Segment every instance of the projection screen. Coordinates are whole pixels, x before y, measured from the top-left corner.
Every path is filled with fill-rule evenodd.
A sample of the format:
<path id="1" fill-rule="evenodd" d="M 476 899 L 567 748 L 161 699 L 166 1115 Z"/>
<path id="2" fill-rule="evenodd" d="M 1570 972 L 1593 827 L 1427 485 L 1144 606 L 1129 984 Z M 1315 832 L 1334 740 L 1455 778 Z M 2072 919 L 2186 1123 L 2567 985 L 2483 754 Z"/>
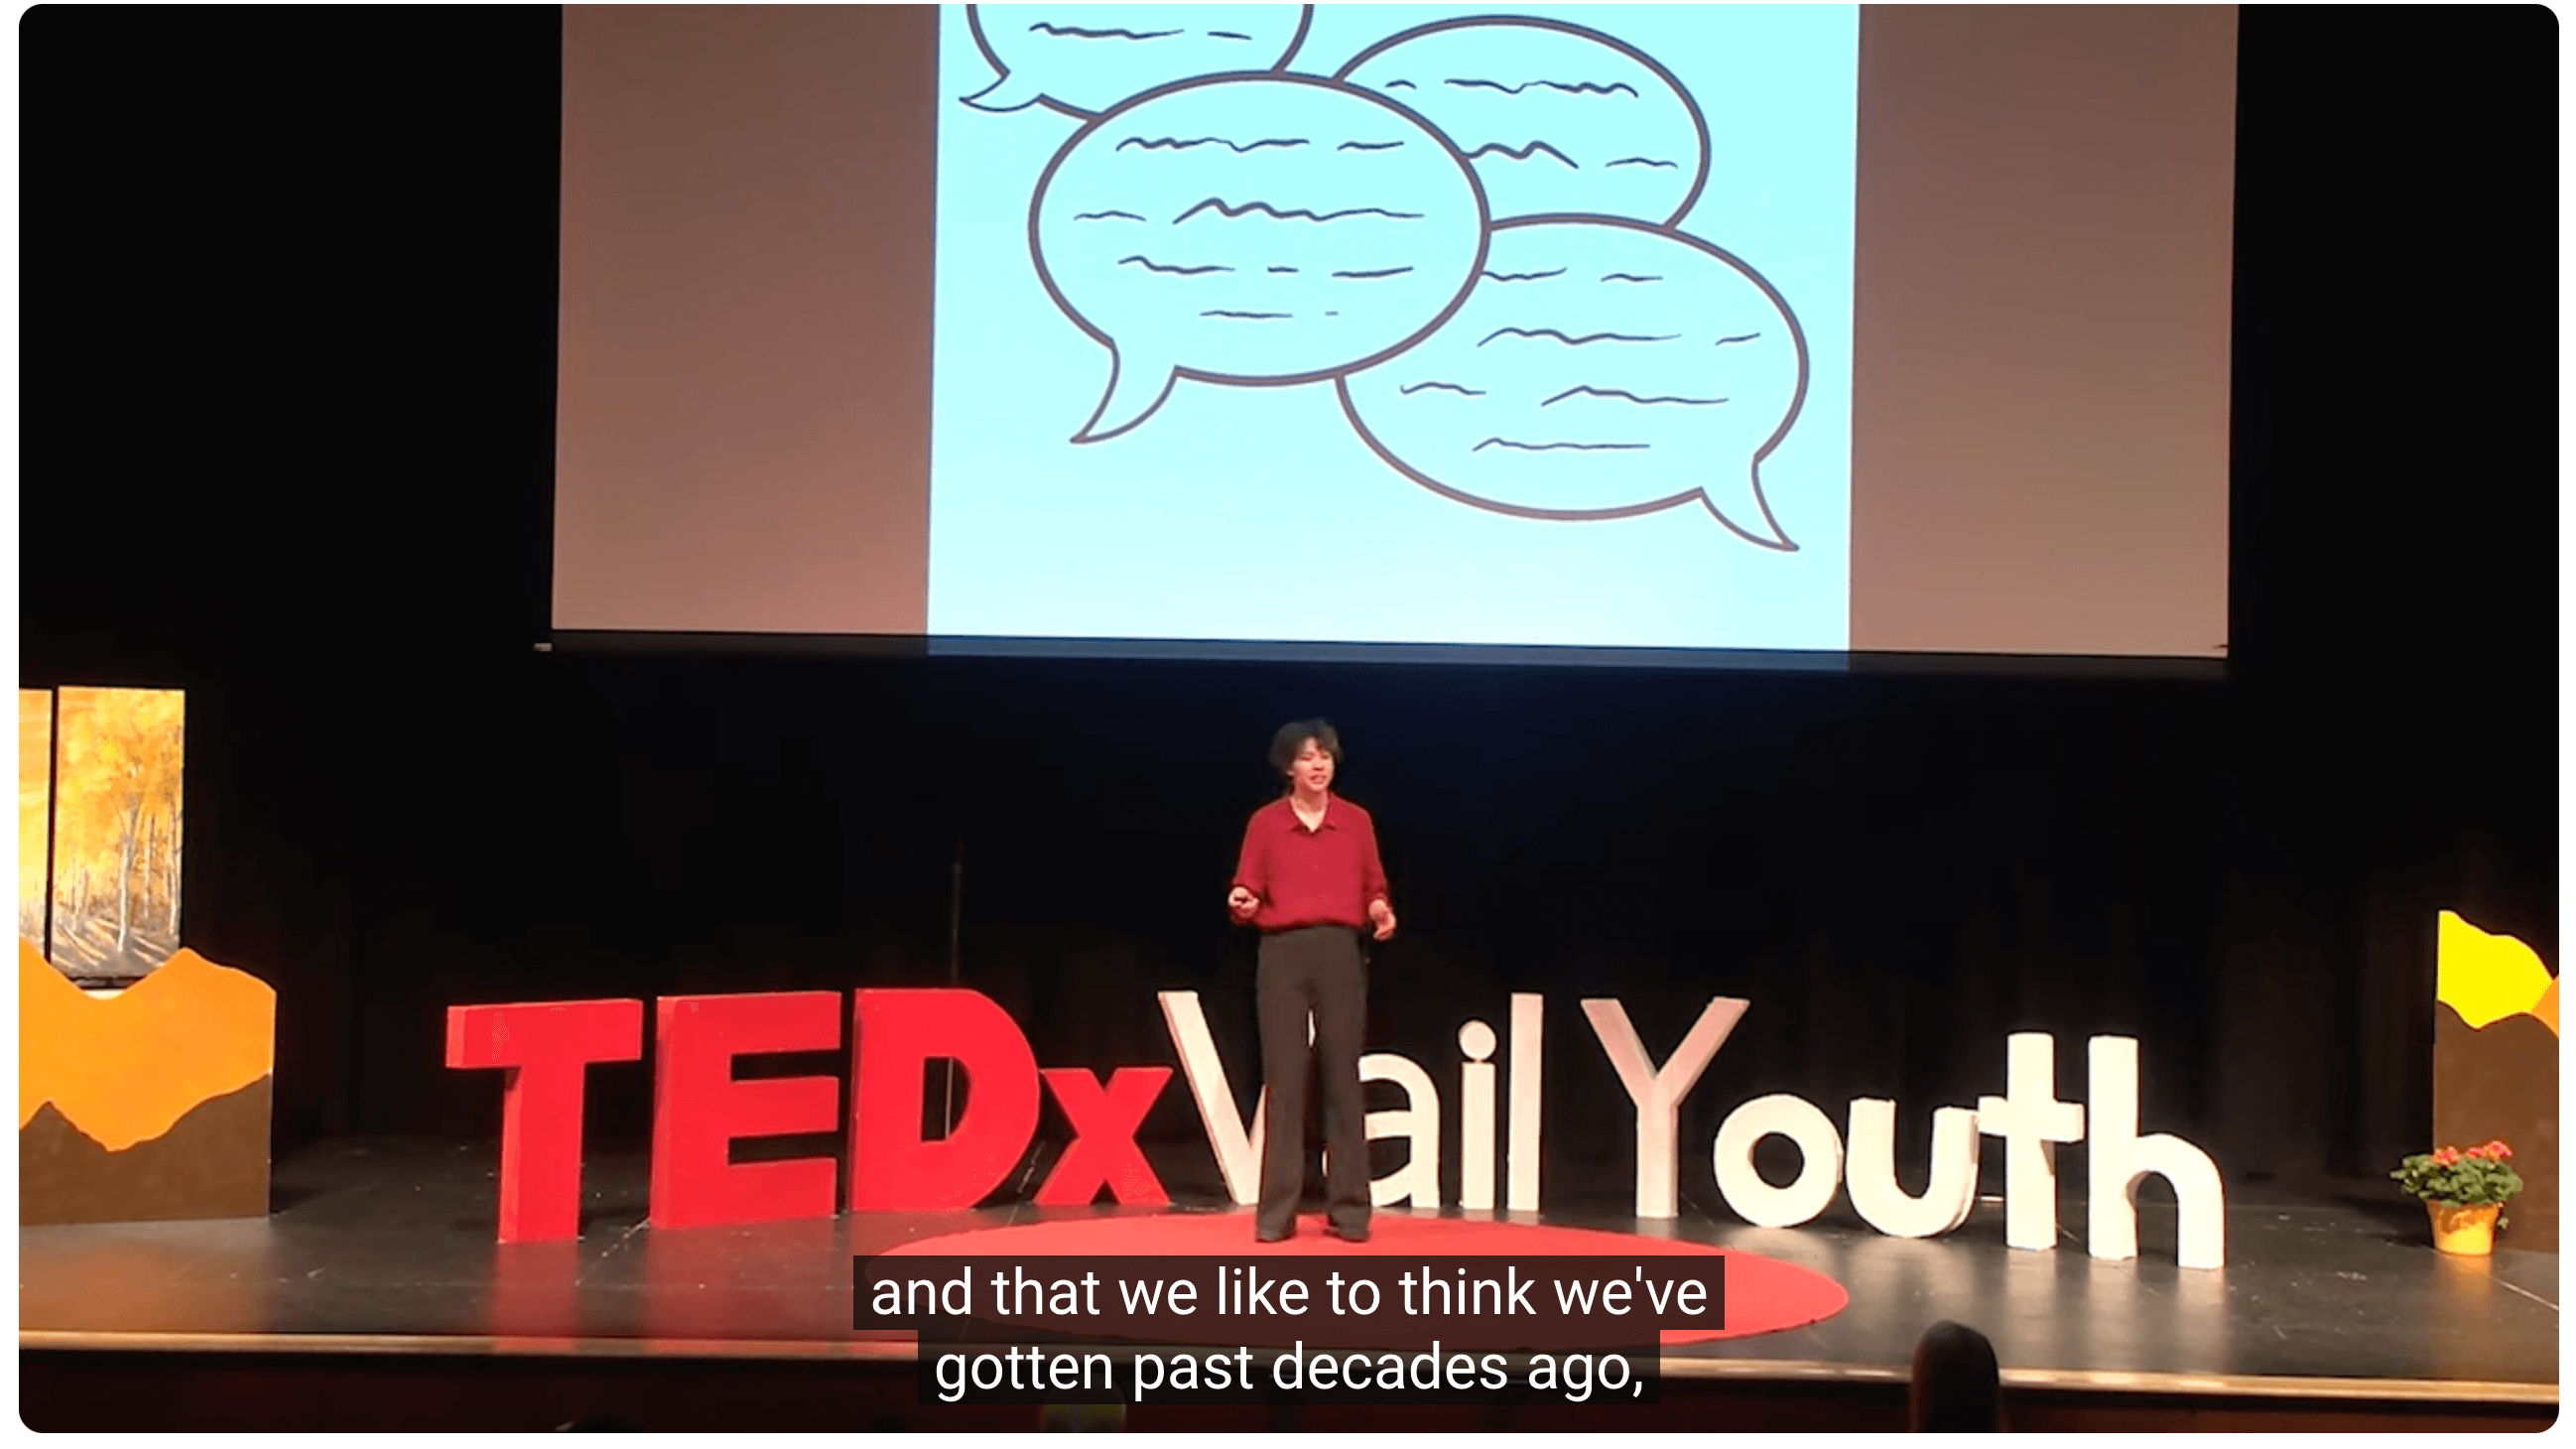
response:
<path id="1" fill-rule="evenodd" d="M 901 636 L 964 647 L 1004 640 L 1333 643 L 2222 658 L 2225 648 L 2235 12 L 2231 7 L 1324 6 L 566 7 L 554 622 L 559 631 Z"/>

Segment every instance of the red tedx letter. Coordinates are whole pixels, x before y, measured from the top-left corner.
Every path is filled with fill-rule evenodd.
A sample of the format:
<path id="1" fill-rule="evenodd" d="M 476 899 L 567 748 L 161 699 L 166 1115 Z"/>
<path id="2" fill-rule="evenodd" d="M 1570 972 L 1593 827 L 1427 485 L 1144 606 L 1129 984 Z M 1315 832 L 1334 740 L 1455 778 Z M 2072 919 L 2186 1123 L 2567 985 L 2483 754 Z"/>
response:
<path id="1" fill-rule="evenodd" d="M 853 1097 L 849 1205 L 852 1210 L 969 1208 L 1002 1181 L 1035 1134 L 1039 1076 L 1026 1038 L 996 1003 L 972 989 L 866 989 L 854 992 Z M 922 1138 L 924 1064 L 937 1057 L 957 1060 L 968 1088 L 964 1110 L 950 1135 L 934 1142 Z"/>
<path id="2" fill-rule="evenodd" d="M 1115 1069 L 1105 1091 L 1090 1071 L 1078 1068 L 1044 1069 L 1042 1075 L 1077 1134 L 1035 1196 L 1039 1205 L 1088 1206 L 1105 1183 L 1119 1204 L 1167 1206 L 1170 1199 L 1135 1142 L 1134 1134 L 1172 1073 L 1166 1067 L 1130 1067 Z"/>
<path id="3" fill-rule="evenodd" d="M 499 1188 L 499 1240 L 508 1243 L 578 1237 L 585 1067 L 594 1062 L 636 1061 L 641 1055 L 642 1001 L 601 1000 L 450 1008 L 445 1062 L 451 1068 L 506 1068 Z"/>
<path id="4" fill-rule="evenodd" d="M 734 1080 L 733 1059 L 742 1054 L 836 1049 L 840 1044 L 839 994 L 833 991 L 660 998 L 658 1003 L 657 1070 L 649 1220 L 656 1227 L 673 1228 L 834 1216 L 838 1165 L 829 1158 L 804 1158 L 736 1165 L 729 1163 L 729 1145 L 734 1138 L 831 1131 L 838 1125 L 839 1081 L 823 1076 Z"/>

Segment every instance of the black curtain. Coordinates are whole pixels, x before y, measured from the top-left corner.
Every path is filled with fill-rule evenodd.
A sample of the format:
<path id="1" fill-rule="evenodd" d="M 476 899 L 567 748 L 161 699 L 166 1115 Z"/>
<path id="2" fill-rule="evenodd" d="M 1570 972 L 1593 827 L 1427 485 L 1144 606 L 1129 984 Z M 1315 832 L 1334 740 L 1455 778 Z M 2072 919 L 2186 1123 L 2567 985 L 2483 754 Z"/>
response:
<path id="1" fill-rule="evenodd" d="M 2054 1028 L 2070 1089 L 2088 1031 L 2145 1039 L 2147 1124 L 2200 1140 L 2232 1175 L 2375 1172 L 2429 1131 L 2433 912 L 2447 905 L 2556 957 L 2555 21 L 2543 10 L 2246 9 L 2241 31 L 2231 663 L 2224 681 L 543 653 L 552 407 L 558 15 L 551 10 L 123 12 L 46 9 L 22 22 L 21 682 L 174 684 L 190 690 L 185 937 L 280 988 L 279 1145 L 350 1132 L 491 1133 L 497 1084 L 440 1068 L 441 1008 L 457 1001 L 945 981 L 955 878 L 963 977 L 1013 1008 L 1049 1063 L 1168 1060 L 1152 991 L 1194 987 L 1248 1077 L 1250 947 L 1216 905 L 1242 816 L 1272 788 L 1260 752 L 1280 719 L 1325 712 L 1351 739 L 1348 790 L 1380 814 L 1407 932 L 1379 955 L 1375 1041 L 1449 1075 L 1462 1015 L 1501 1023 L 1510 989 L 1551 996 L 1552 1132 L 1575 1170 L 1624 1175 L 1627 1113 L 1572 1002 L 1618 994 L 1660 1054 L 1715 992 L 1756 1002 L 1685 1113 L 1685 1148 L 1755 1091 L 1892 1095 L 1916 1113 L 2000 1088 L 2004 1033 Z M 649 1096 L 639 1067 L 601 1079 L 594 1130 L 636 1137 Z M 1194 1130 L 1176 1090 L 1148 1130 Z"/>

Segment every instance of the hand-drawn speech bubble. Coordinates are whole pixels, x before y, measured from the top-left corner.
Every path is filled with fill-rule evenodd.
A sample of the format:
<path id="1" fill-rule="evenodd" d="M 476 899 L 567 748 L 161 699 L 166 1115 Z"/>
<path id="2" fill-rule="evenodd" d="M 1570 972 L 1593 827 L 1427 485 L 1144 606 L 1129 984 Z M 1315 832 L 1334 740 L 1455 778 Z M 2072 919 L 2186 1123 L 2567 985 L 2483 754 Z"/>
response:
<path id="1" fill-rule="evenodd" d="M 1342 404 L 1362 436 L 1390 465 L 1437 493 L 1478 507 L 1541 520 L 1599 520 L 1639 515 L 1698 500 L 1727 527 L 1754 544 L 1793 552 L 1762 491 L 1759 468 L 1793 425 L 1805 397 L 1808 354 L 1795 317 L 1772 285 L 1737 258 L 1695 238 L 1619 218 L 1498 222 L 1476 287 L 1436 334 L 1399 356 L 1339 379 Z"/>
<path id="2" fill-rule="evenodd" d="M 1623 41 L 1579 26 L 1536 18 L 1478 17 L 1438 22 L 1401 33 L 1364 50 L 1335 77 L 1391 97 L 1439 127 L 1476 167 L 1496 220 L 1556 214 L 1608 215 L 1670 225 L 1688 212 L 1704 185 L 1710 160 L 1707 124 L 1695 100 L 1666 67 Z"/>
<path id="3" fill-rule="evenodd" d="M 975 42 L 1000 76 L 991 86 L 962 100 L 986 111 L 1008 112 L 1036 103 L 1068 115 L 1089 117 L 1151 89 L 1189 77 L 1282 70 L 1303 42 L 1312 14 L 1312 5 L 969 5 L 968 18 Z"/>
<path id="4" fill-rule="evenodd" d="M 1031 202 L 1030 237 L 1040 279 L 1066 315 L 1114 353 L 1110 385 L 1075 443 L 1113 438 L 1153 414 L 1178 376 L 1250 386 L 1312 382 L 1384 359 L 1433 331 L 1473 289 L 1487 244 L 1486 207 L 1473 172 L 1447 141 L 1404 108 L 1363 90 L 1319 78 L 1279 75 L 1181 82 L 1102 115 L 1069 140 L 1050 163 Z"/>

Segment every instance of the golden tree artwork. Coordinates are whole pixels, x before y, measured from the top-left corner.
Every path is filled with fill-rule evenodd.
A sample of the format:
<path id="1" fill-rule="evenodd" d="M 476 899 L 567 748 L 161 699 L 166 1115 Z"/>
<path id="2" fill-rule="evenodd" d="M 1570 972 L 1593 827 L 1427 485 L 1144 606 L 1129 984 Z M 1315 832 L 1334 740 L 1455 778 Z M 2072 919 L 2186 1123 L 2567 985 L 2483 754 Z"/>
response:
<path id="1" fill-rule="evenodd" d="M 50 961 L 74 980 L 104 984 L 139 980 L 178 947 L 184 700 L 182 691 L 66 688 L 59 691 L 56 726 Z"/>
<path id="2" fill-rule="evenodd" d="M 19 885 L 19 936 L 40 951 L 44 951 L 50 814 L 52 694 L 50 690 L 19 690 L 20 717 L 19 724 L 20 813 L 18 852 Z"/>

